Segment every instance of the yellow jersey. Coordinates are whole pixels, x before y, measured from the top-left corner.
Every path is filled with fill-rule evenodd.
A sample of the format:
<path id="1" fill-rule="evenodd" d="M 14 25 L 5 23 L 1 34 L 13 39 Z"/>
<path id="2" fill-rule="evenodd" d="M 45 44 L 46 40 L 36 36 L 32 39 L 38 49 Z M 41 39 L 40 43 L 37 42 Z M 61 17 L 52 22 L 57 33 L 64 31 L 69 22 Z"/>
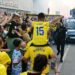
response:
<path id="1" fill-rule="evenodd" d="M 0 64 L 2 64 L 6 66 L 6 69 L 11 62 L 11 59 L 10 58 L 6 52 L 0 52 Z"/>
<path id="2" fill-rule="evenodd" d="M 26 51 L 31 45 L 33 43 L 32 40 L 28 42 L 25 48 Z"/>
<path id="3" fill-rule="evenodd" d="M 33 65 L 35 57 L 39 54 L 43 54 L 47 56 L 48 59 L 49 55 L 52 56 L 54 53 L 52 49 L 53 48 L 47 47 L 49 46 L 41 47 L 36 47 L 32 46 L 27 49 L 25 54 L 24 55 L 24 56 L 26 59 L 30 58 L 31 64 L 30 68 L 31 72 L 33 69 Z M 49 66 L 48 64 L 46 68 L 43 72 L 44 73 L 48 73 L 49 71 Z"/>
<path id="4" fill-rule="evenodd" d="M 42 45 L 47 44 L 48 40 L 48 36 L 47 33 L 48 35 L 49 25 L 51 23 L 47 22 L 43 22 L 39 21 L 40 22 L 34 22 L 33 20 L 32 24 L 33 28 L 33 34 L 32 41 L 33 39 L 33 44 L 38 45 Z"/>
<path id="5" fill-rule="evenodd" d="M 4 65 L 0 64 L 0 75 L 7 75 L 6 69 Z"/>

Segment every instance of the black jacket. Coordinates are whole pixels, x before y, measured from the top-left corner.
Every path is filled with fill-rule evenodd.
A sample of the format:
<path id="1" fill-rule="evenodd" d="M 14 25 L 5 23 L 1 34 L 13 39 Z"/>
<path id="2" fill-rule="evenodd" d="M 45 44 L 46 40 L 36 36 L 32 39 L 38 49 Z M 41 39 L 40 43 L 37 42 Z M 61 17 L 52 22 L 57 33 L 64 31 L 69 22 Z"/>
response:
<path id="1" fill-rule="evenodd" d="M 11 38 L 15 38 L 20 36 L 16 35 L 18 34 L 11 32 L 16 29 L 17 30 L 18 30 L 17 27 L 18 26 L 17 23 L 16 23 L 13 21 L 12 20 L 9 28 L 9 30 L 7 36 Z"/>
<path id="2" fill-rule="evenodd" d="M 64 43 L 65 42 L 66 34 L 66 28 L 63 26 L 59 26 L 61 27 L 57 28 L 55 34 L 56 38 L 54 39 L 56 39 L 56 43 Z"/>

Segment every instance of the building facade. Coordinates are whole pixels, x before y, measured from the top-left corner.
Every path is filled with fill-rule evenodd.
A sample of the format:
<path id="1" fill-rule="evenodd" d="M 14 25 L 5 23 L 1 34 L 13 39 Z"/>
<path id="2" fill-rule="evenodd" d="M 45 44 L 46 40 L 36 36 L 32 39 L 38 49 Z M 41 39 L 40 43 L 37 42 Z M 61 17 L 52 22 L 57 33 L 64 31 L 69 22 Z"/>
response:
<path id="1" fill-rule="evenodd" d="M 5 9 L 9 9 L 6 11 L 11 10 L 12 11 L 16 10 L 20 10 L 27 11 L 31 13 L 36 13 L 43 12 L 47 14 L 51 13 L 50 12 L 50 6 L 49 2 L 50 4 L 50 0 L 0 0 L 0 8 Z"/>

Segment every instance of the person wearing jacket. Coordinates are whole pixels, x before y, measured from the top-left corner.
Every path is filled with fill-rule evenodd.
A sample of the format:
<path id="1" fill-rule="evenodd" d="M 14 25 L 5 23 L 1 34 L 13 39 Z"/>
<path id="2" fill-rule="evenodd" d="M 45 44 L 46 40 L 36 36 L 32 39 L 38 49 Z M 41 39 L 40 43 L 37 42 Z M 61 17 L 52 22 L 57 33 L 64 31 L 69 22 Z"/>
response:
<path id="1" fill-rule="evenodd" d="M 58 26 L 55 33 L 56 37 L 55 42 L 56 42 L 57 50 L 58 51 L 57 54 L 58 56 L 60 54 L 61 55 L 60 58 L 60 62 L 63 62 L 64 51 L 65 43 L 66 33 L 66 29 L 63 24 L 62 19 L 61 19 L 59 24 L 58 25 Z"/>

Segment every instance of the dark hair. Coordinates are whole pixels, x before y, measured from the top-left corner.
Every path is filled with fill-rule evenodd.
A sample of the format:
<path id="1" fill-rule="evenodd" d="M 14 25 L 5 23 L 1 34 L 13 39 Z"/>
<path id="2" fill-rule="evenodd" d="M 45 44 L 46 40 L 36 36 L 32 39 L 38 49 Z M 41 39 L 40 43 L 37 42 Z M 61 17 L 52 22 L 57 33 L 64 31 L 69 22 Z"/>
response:
<path id="1" fill-rule="evenodd" d="M 28 72 L 28 74 L 26 75 L 41 75 L 41 73 L 34 73 Z"/>
<path id="2" fill-rule="evenodd" d="M 45 19 L 45 14 L 43 13 L 39 13 L 38 15 L 38 19 Z"/>
<path id="3" fill-rule="evenodd" d="M 22 23 L 21 28 L 23 29 L 21 30 L 26 30 L 27 28 L 27 27 L 26 23 Z"/>
<path id="4" fill-rule="evenodd" d="M 40 73 L 44 70 L 42 69 L 47 66 L 48 61 L 46 56 L 44 55 L 39 54 L 39 55 L 36 56 L 34 61 L 33 70 L 37 72 L 41 72 Z"/>
<path id="5" fill-rule="evenodd" d="M 28 23 L 29 16 L 27 16 L 25 20 L 26 23 Z"/>
<path id="6" fill-rule="evenodd" d="M 4 14 L 5 15 L 7 16 L 7 13 L 5 11 Z"/>
<path id="7" fill-rule="evenodd" d="M 21 40 L 19 39 L 15 39 L 13 42 L 14 46 L 17 47 L 21 44 Z"/>

